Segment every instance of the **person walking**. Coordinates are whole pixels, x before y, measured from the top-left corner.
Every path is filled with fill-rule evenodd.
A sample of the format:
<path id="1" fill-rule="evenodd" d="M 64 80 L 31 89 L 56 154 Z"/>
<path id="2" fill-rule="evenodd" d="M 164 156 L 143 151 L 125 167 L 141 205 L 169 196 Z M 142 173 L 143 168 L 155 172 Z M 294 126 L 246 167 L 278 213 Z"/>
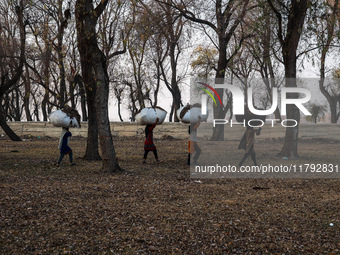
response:
<path id="1" fill-rule="evenodd" d="M 70 137 L 72 136 L 72 134 L 69 130 L 69 128 L 64 128 L 63 126 L 59 144 L 60 155 L 58 160 L 56 164 L 57 167 L 59 167 L 61 162 L 66 154 L 70 155 L 69 156 L 69 160 L 72 166 L 76 164 L 73 162 L 73 154 L 72 149 L 68 146 Z"/>
<path id="2" fill-rule="evenodd" d="M 245 154 L 239 164 L 239 166 L 243 166 L 242 165 L 248 157 L 250 155 L 252 159 L 255 166 L 259 165 L 257 163 L 255 149 L 254 150 L 255 132 L 257 136 L 260 135 L 261 131 L 261 128 L 260 128 L 256 130 L 253 127 L 247 126 L 247 130 L 246 130 L 244 135 L 240 142 L 238 149 L 243 149 L 245 150 Z"/>
<path id="3" fill-rule="evenodd" d="M 156 121 L 154 124 L 150 125 L 146 125 L 145 130 L 145 134 L 146 138 L 144 142 L 144 151 L 143 164 L 146 164 L 147 162 L 146 160 L 149 152 L 152 151 L 155 157 L 157 163 L 159 163 L 160 162 L 158 158 L 157 149 L 153 141 L 153 130 L 156 126 L 159 120 L 159 118 L 158 117 Z"/>
<path id="4" fill-rule="evenodd" d="M 201 116 L 198 117 L 198 121 L 199 122 L 190 124 L 188 131 L 189 135 L 188 150 L 189 148 L 188 159 L 187 164 L 190 165 L 190 162 L 191 154 L 195 153 L 195 155 L 193 157 L 193 164 L 197 165 L 197 161 L 201 153 L 201 150 L 197 142 L 197 129 L 200 125 L 201 121 Z"/>

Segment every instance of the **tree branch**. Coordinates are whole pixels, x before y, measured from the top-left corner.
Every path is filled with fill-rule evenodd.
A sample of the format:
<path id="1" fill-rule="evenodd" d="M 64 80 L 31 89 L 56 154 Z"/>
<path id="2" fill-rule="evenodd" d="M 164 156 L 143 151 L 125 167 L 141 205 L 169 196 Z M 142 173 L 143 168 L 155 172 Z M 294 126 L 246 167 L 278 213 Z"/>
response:
<path id="1" fill-rule="evenodd" d="M 187 10 L 185 6 L 183 5 L 183 8 L 181 8 L 182 6 L 178 6 L 177 4 L 173 2 L 173 0 L 170 1 L 171 3 L 160 1 L 162 0 L 154 0 L 157 2 L 161 4 L 165 4 L 170 6 L 174 8 L 180 12 L 185 18 L 196 23 L 204 24 L 210 27 L 215 31 L 217 31 L 217 30 L 216 26 L 212 23 L 206 20 L 203 20 L 195 16 L 195 14 L 188 10 Z"/>
<path id="2" fill-rule="evenodd" d="M 127 49 L 127 41 L 128 40 L 124 39 L 124 33 L 122 30 L 123 49 L 121 50 L 119 50 L 114 52 L 108 56 L 108 59 L 110 59 L 116 56 L 126 53 Z"/>
<path id="3" fill-rule="evenodd" d="M 101 1 L 98 5 L 94 10 L 96 18 L 98 18 L 102 13 L 105 9 L 109 1 L 110 0 L 101 0 Z"/>
<path id="4" fill-rule="evenodd" d="M 278 37 L 281 45 L 285 44 L 284 43 L 283 35 L 282 32 L 283 34 L 282 30 L 283 32 L 282 25 L 282 16 L 281 14 L 275 7 L 272 0 L 267 0 L 268 3 L 271 9 L 272 9 L 276 16 L 278 21 Z"/>

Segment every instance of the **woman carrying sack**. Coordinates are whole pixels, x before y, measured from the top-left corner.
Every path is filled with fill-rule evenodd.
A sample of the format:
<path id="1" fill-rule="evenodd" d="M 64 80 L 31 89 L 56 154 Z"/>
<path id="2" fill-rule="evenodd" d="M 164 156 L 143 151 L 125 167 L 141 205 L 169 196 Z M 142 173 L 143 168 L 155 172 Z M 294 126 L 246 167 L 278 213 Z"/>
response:
<path id="1" fill-rule="evenodd" d="M 153 130 L 157 124 L 159 120 L 159 118 L 157 118 L 155 123 L 151 125 L 146 125 L 145 130 L 145 134 L 146 138 L 144 142 L 144 151 L 143 164 L 144 164 L 148 163 L 146 162 L 147 156 L 150 151 L 153 151 L 157 164 L 158 163 L 160 162 L 158 158 L 157 151 L 156 147 L 153 142 Z"/>
<path id="2" fill-rule="evenodd" d="M 66 154 L 69 154 L 69 159 L 72 166 L 76 164 L 73 161 L 73 154 L 72 149 L 68 146 L 69 142 L 69 139 L 72 135 L 68 128 L 63 128 L 62 131 L 59 144 L 60 155 L 58 160 L 56 164 L 57 167 L 59 167 L 62 160 Z"/>

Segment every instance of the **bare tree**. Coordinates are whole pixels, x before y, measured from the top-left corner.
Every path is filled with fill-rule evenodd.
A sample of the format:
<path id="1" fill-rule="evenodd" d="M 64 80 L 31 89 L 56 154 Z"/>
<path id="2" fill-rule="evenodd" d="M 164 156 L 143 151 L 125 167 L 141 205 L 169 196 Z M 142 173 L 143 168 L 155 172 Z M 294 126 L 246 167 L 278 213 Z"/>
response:
<path id="1" fill-rule="evenodd" d="M 298 56 L 297 51 L 307 11 L 309 0 L 294 1 L 296 0 L 287 1 L 285 4 L 281 1 L 273 0 L 267 0 L 267 1 L 275 15 L 277 22 L 277 37 L 282 48 L 282 52 L 285 74 L 286 82 L 285 87 L 297 87 L 296 78 L 297 67 L 296 65 Z M 286 128 L 285 141 L 282 149 L 279 155 L 291 158 L 295 158 L 298 157 L 298 138 L 299 124 L 294 127 Z M 300 110 L 294 105 L 287 105 L 287 119 L 293 119 L 300 123 Z M 294 94 L 290 98 L 297 98 L 298 94 Z M 287 125 L 293 125 L 295 124 L 289 123 Z"/>
<path id="2" fill-rule="evenodd" d="M 225 1 L 221 0 L 205 1 L 196 1 L 194 6 L 189 6 L 189 4 L 184 1 L 171 0 L 172 6 L 178 10 L 184 17 L 193 22 L 208 28 L 212 31 L 212 35 L 208 35 L 210 39 L 217 38 L 217 42 L 211 42 L 218 48 L 218 60 L 216 73 L 215 77 L 217 82 L 223 82 L 225 77 L 226 71 L 228 64 L 233 58 L 236 55 L 244 41 L 250 36 L 246 31 L 242 31 L 242 23 L 248 11 L 254 7 L 249 5 L 250 1 L 246 0 L 241 1 L 237 0 L 233 0 Z M 214 118 L 219 119 L 224 119 L 227 112 L 229 104 L 225 107 L 218 105 L 216 108 L 214 105 Z M 224 140 L 224 129 L 223 125 L 216 125 L 213 132 L 212 140 Z M 217 89 L 223 103 L 224 90 L 223 89 Z M 207 8 L 211 13 L 202 10 Z M 212 5 L 214 6 L 214 10 L 210 10 Z M 234 35 L 238 32 L 238 36 Z"/>
<path id="3" fill-rule="evenodd" d="M 160 86 L 161 78 L 160 62 L 164 61 L 166 57 L 164 52 L 162 43 L 166 44 L 164 37 L 162 37 L 159 28 L 159 23 L 153 19 L 155 19 L 154 13 L 147 8 L 144 4 L 142 8 L 139 3 L 132 6 L 132 14 L 133 19 L 132 23 L 133 27 L 129 34 L 129 38 L 126 45 L 128 54 L 125 59 L 121 59 L 120 63 L 124 63 L 120 70 L 121 75 L 117 75 L 117 81 L 119 81 L 119 90 L 115 89 L 115 93 L 118 100 L 120 103 L 124 87 L 129 100 L 128 108 L 131 114 L 131 121 L 135 121 L 135 115 L 143 108 L 151 106 L 152 107 L 156 106 L 158 101 L 158 94 Z"/>
<path id="4" fill-rule="evenodd" d="M 49 1 L 37 1 L 32 4 L 30 13 L 32 22 L 30 24 L 30 45 L 33 50 L 28 55 L 26 64 L 31 73 L 29 76 L 32 84 L 37 84 L 41 88 L 37 91 L 40 95 L 35 99 L 42 112 L 44 121 L 47 121 L 47 117 L 53 107 L 61 108 L 68 104 L 75 108 L 77 105 L 78 97 L 81 97 L 80 103 L 82 104 L 83 120 L 86 120 L 86 113 L 84 92 L 81 88 L 81 83 L 74 82 L 74 78 L 79 68 L 77 67 L 79 61 L 76 52 L 74 25 L 71 14 L 71 0 L 66 4 L 65 0 Z M 36 111 L 37 115 L 40 112 Z"/>
<path id="5" fill-rule="evenodd" d="M 141 1 L 139 2 L 146 14 L 153 29 L 153 34 L 151 40 L 151 46 L 154 52 L 154 56 L 153 60 L 156 70 L 156 84 L 159 85 L 161 76 L 164 83 L 172 96 L 173 100 L 169 117 L 170 122 L 173 117 L 175 122 L 179 121 L 175 113 L 182 105 L 181 91 L 179 86 L 182 77 L 179 75 L 178 68 L 179 58 L 182 52 L 183 43 L 181 39 L 183 38 L 183 30 L 185 21 L 183 19 L 182 15 L 175 9 L 171 7 L 171 0 L 163 0 L 161 1 Z M 157 87 L 155 91 L 157 91 L 158 85 Z M 156 92 L 154 95 L 157 96 Z"/>
<path id="6" fill-rule="evenodd" d="M 246 21 L 247 27 L 253 31 L 253 36 L 246 41 L 244 45 L 255 60 L 255 71 L 259 73 L 264 82 L 267 93 L 266 97 L 262 99 L 268 102 L 273 102 L 273 98 L 272 89 L 278 87 L 282 84 L 278 78 L 279 74 L 278 68 L 282 62 L 277 56 L 280 51 L 277 38 L 275 38 L 275 17 L 273 17 L 270 7 L 266 4 L 259 4 L 259 7 L 255 9 L 251 15 L 247 15 L 249 20 Z M 275 119 L 281 120 L 281 116 L 279 108 L 274 111 Z"/>
<path id="7" fill-rule="evenodd" d="M 327 107 L 328 106 L 315 103 L 310 103 L 308 106 L 308 110 L 310 111 L 311 115 L 312 116 L 307 116 L 306 119 L 307 121 L 314 122 L 315 124 L 319 121 L 325 116 L 325 112 L 327 111 Z"/>
<path id="8" fill-rule="evenodd" d="M 98 132 L 100 142 L 102 159 L 102 170 L 105 172 L 116 172 L 121 170 L 116 159 L 116 155 L 113 143 L 108 113 L 109 80 L 107 69 L 107 61 L 104 54 L 100 49 L 98 45 L 96 26 L 98 21 L 98 19 L 106 7 L 108 0 L 102 0 L 95 8 L 92 0 L 77 0 L 75 9 L 76 13 L 77 32 L 78 44 L 82 66 L 83 77 L 88 86 L 95 92 L 94 97 L 95 101 Z M 93 76 L 94 82 L 92 81 L 85 75 L 89 75 Z"/>
<path id="9" fill-rule="evenodd" d="M 320 76 L 319 87 L 321 92 L 326 98 L 328 102 L 330 108 L 331 116 L 331 123 L 336 124 L 339 118 L 340 114 L 337 109 L 337 105 L 339 100 L 339 96 L 337 92 L 334 93 L 329 85 L 325 80 L 326 78 L 326 58 L 329 51 L 332 47 L 332 45 L 337 39 L 336 33 L 339 33 L 339 25 L 337 21 L 338 15 L 340 10 L 339 7 L 339 0 L 334 0 L 334 3 L 326 2 L 323 6 L 323 13 L 316 19 L 316 30 L 315 30 L 317 37 L 318 44 L 320 45 L 321 56 L 320 61 Z"/>
<path id="10" fill-rule="evenodd" d="M 7 56 L 5 55 L 0 58 L 1 63 L 0 72 L 1 79 L 0 80 L 0 125 L 9 137 L 14 141 L 19 141 L 21 140 L 6 123 L 6 116 L 3 110 L 2 100 L 7 93 L 15 88 L 19 81 L 22 73 L 25 60 L 25 53 L 26 33 L 25 28 L 28 22 L 29 21 L 24 19 L 24 11 L 25 5 L 24 0 L 20 0 L 19 5 L 14 6 L 12 5 L 8 6 L 9 8 L 13 8 L 15 13 L 17 17 L 17 21 L 19 29 L 19 37 L 18 48 L 14 49 L 14 55 Z M 5 45 L 4 42 L 1 42 L 0 47 L 2 48 L 0 52 L 6 54 L 6 50 L 2 47 Z M 6 33 L 1 28 L 0 33 Z M 20 55 L 17 58 L 17 49 Z M 8 58 L 12 61 L 7 62 Z M 5 65 L 10 63 L 10 66 Z M 5 6 L 1 6 L 2 8 Z"/>

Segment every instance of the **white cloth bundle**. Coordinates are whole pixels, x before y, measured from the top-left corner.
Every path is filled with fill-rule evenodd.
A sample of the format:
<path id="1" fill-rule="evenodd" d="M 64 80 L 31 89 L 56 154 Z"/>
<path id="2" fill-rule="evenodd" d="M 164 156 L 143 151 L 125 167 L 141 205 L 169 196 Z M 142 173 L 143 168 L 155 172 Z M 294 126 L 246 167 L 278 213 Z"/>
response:
<path id="1" fill-rule="evenodd" d="M 75 127 L 79 128 L 79 124 L 76 118 L 70 118 L 66 113 L 61 110 L 57 110 L 51 113 L 50 113 L 48 117 L 52 124 L 57 127 L 66 127 L 64 128 L 71 127 Z"/>
<path id="2" fill-rule="evenodd" d="M 182 118 L 180 116 L 181 112 L 184 108 L 186 106 L 183 106 L 179 108 L 176 112 L 177 117 L 181 122 L 182 120 Z"/>
<path id="3" fill-rule="evenodd" d="M 159 120 L 157 124 L 162 124 L 164 121 L 167 114 L 167 112 L 166 111 L 162 109 L 157 107 L 156 108 L 146 107 L 148 108 L 143 108 L 135 117 L 136 120 L 139 124 L 144 125 L 150 125 L 155 123 L 157 119 L 158 117 L 159 119 Z"/>
<path id="4" fill-rule="evenodd" d="M 186 105 L 188 106 L 184 106 L 177 110 L 177 117 L 184 123 L 194 123 L 198 122 L 198 117 L 201 116 L 201 121 L 206 121 L 208 118 L 208 111 L 206 115 L 202 115 L 201 112 L 201 107 L 196 106 L 192 106 Z M 186 111 L 182 117 L 181 119 L 181 114 L 184 109 Z"/>

